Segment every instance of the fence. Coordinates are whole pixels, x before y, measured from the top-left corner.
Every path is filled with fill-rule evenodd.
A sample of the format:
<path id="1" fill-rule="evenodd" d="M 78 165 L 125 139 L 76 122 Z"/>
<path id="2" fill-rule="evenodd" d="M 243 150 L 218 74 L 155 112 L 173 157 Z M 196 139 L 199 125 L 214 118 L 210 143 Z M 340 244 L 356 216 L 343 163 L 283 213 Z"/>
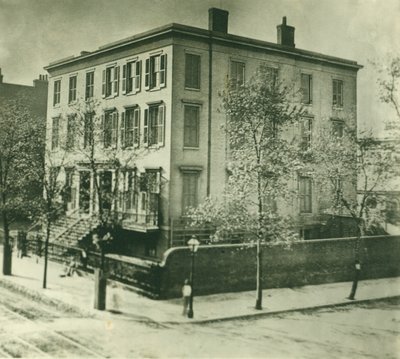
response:
<path id="1" fill-rule="evenodd" d="M 354 267 L 354 246 L 356 238 L 347 238 L 301 241 L 293 243 L 290 248 L 280 245 L 263 245 L 263 288 L 288 287 L 353 280 Z M 105 265 L 110 278 L 135 286 L 142 294 L 155 298 L 165 299 L 181 296 L 182 283 L 190 276 L 191 261 L 190 250 L 186 247 L 177 247 L 168 249 L 161 263 L 155 261 L 129 257 L 113 254 L 106 254 Z M 200 295 L 237 291 L 254 290 L 256 283 L 256 249 L 254 245 L 244 244 L 227 244 L 223 245 L 200 245 L 195 258 L 195 294 Z M 400 276 L 400 236 L 375 236 L 362 238 L 362 266 L 361 279 Z M 49 243 L 49 259 L 65 263 L 71 255 L 78 256 L 81 252 L 81 248 L 73 248 L 53 243 Z M 87 255 L 87 263 L 86 270 L 90 271 L 100 266 L 100 253 L 89 251 Z M 37 253 L 38 241 L 28 241 L 28 252 Z"/>

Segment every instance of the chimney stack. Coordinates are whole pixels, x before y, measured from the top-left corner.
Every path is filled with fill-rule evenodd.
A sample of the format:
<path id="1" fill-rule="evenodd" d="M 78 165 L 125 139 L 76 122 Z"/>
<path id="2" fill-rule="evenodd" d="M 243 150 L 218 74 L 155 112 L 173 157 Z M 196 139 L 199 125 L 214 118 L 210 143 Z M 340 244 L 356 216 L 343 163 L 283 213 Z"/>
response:
<path id="1" fill-rule="evenodd" d="M 0 84 L 3 83 L 3 76 L 1 72 L 1 67 L 0 69 Z"/>
<path id="2" fill-rule="evenodd" d="M 209 11 L 209 30 L 223 33 L 227 34 L 228 32 L 228 17 L 229 13 L 228 11 L 216 8 L 210 8 Z"/>
<path id="3" fill-rule="evenodd" d="M 295 48 L 294 38 L 295 28 L 292 26 L 287 25 L 287 20 L 285 15 L 282 20 L 282 24 L 277 26 L 277 43 L 284 46 L 291 47 Z"/>
<path id="4" fill-rule="evenodd" d="M 41 86 L 47 88 L 48 81 L 48 77 L 47 75 L 43 75 L 39 74 L 39 78 L 34 80 L 33 81 L 33 86 L 36 87 L 37 87 Z"/>

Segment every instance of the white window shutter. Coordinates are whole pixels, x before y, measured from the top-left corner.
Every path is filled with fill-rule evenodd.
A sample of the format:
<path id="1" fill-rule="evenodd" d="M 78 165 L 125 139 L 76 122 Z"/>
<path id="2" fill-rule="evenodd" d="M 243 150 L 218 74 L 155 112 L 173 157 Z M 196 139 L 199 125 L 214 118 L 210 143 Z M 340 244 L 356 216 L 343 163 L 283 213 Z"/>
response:
<path id="1" fill-rule="evenodd" d="M 158 117 L 158 129 L 157 133 L 158 137 L 157 141 L 158 145 L 164 145 L 164 141 L 165 121 L 165 105 L 163 104 L 159 106 Z"/>
<path id="2" fill-rule="evenodd" d="M 150 86 L 150 58 L 147 58 L 145 64 L 145 89 L 148 90 L 149 90 Z"/>
<path id="3" fill-rule="evenodd" d="M 167 55 L 165 54 L 160 56 L 160 87 L 165 87 L 166 85 L 166 78 L 167 70 L 166 72 L 167 64 Z"/>
<path id="4" fill-rule="evenodd" d="M 104 98 L 106 95 L 106 70 L 103 70 L 102 73 L 102 97 Z"/>
<path id="5" fill-rule="evenodd" d="M 126 90 L 127 76 L 127 65 L 125 65 L 127 64 L 123 65 L 123 69 L 122 73 L 123 71 L 122 78 L 122 94 L 126 94 Z"/>
<path id="6" fill-rule="evenodd" d="M 135 108 L 134 113 L 134 136 L 133 143 L 134 141 L 134 146 L 137 147 L 139 146 L 140 138 L 140 110 L 139 108 Z"/>
<path id="7" fill-rule="evenodd" d="M 105 144 L 105 116 L 103 113 L 101 116 L 101 142 L 103 145 L 104 148 L 105 146 L 104 147 Z"/>
<path id="8" fill-rule="evenodd" d="M 140 91 L 141 85 L 141 64 L 142 64 L 141 60 L 136 62 L 136 66 L 135 81 L 135 87 L 136 91 Z"/>
<path id="9" fill-rule="evenodd" d="M 148 124 L 149 116 L 149 111 L 150 110 L 146 109 L 144 111 L 144 118 L 143 135 L 143 142 L 145 146 L 148 146 L 149 136 L 149 122 Z"/>
<path id="10" fill-rule="evenodd" d="M 120 146 L 121 148 L 125 148 L 125 126 L 126 128 L 125 121 L 125 112 L 122 112 L 121 115 L 120 132 Z"/>
<path id="11" fill-rule="evenodd" d="M 119 66 L 116 66 L 114 69 L 114 90 L 113 92 L 115 96 L 117 96 L 119 91 Z"/>

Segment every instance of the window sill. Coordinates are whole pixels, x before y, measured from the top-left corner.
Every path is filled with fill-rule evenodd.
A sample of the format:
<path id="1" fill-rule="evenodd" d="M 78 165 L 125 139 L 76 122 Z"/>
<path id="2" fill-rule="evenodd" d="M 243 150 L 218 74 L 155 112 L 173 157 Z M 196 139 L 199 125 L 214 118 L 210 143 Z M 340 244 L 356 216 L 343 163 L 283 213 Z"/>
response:
<path id="1" fill-rule="evenodd" d="M 73 106 L 77 104 L 78 103 L 77 100 L 75 100 L 70 102 L 69 101 L 68 106 Z"/>
<path id="2" fill-rule="evenodd" d="M 195 88 L 185 87 L 185 90 L 197 92 L 200 92 L 200 88 Z"/>
<path id="3" fill-rule="evenodd" d="M 53 107 L 54 108 L 56 109 L 61 107 L 60 103 L 56 103 L 58 104 L 54 104 Z"/>
<path id="4" fill-rule="evenodd" d="M 333 105 L 332 108 L 334 110 L 339 110 L 340 111 L 344 109 L 343 106 L 341 106 Z"/>
<path id="5" fill-rule="evenodd" d="M 183 149 L 184 150 L 198 150 L 201 148 L 197 147 L 184 146 Z"/>
<path id="6" fill-rule="evenodd" d="M 128 146 L 120 149 L 124 150 L 122 151 L 129 150 L 134 150 L 139 148 L 139 145 L 134 145 L 136 146 Z"/>
<path id="7" fill-rule="evenodd" d="M 116 95 L 111 95 L 103 97 L 103 99 L 107 100 L 116 98 L 117 97 L 118 97 L 117 93 Z"/>
<path id="8" fill-rule="evenodd" d="M 139 91 L 141 90 L 138 90 L 136 91 L 127 92 L 123 95 L 128 96 L 130 96 L 135 95 L 141 92 Z"/>

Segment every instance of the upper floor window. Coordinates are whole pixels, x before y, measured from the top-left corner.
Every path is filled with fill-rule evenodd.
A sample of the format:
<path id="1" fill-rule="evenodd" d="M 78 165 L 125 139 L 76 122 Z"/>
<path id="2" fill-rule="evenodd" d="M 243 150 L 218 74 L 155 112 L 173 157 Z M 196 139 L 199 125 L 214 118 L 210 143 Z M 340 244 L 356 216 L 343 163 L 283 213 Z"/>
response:
<path id="1" fill-rule="evenodd" d="M 243 85 L 245 80 L 245 63 L 236 61 L 231 61 L 230 72 L 230 76 L 231 84 L 235 87 L 233 88 L 237 88 Z"/>
<path id="2" fill-rule="evenodd" d="M 305 151 L 306 150 L 310 149 L 311 145 L 312 127 L 312 119 L 310 118 L 303 118 L 300 122 L 300 148 Z"/>
<path id="3" fill-rule="evenodd" d="M 277 86 L 278 80 L 278 68 L 272 67 L 266 67 L 266 72 L 268 80 L 273 89 L 274 88 Z"/>
<path id="4" fill-rule="evenodd" d="M 299 179 L 299 191 L 300 209 L 300 213 L 311 213 L 312 211 L 312 180 L 310 177 L 306 177 L 300 176 Z"/>
<path id="5" fill-rule="evenodd" d="M 195 89 L 200 89 L 200 57 L 199 55 L 189 54 L 185 54 L 185 86 L 186 88 Z"/>
<path id="6" fill-rule="evenodd" d="M 92 112 L 87 112 L 86 114 L 85 112 L 84 123 L 84 148 L 92 148 L 94 144 L 94 126 L 95 126 L 94 122 L 94 118 L 95 114 Z"/>
<path id="7" fill-rule="evenodd" d="M 161 88 L 166 86 L 166 77 L 167 55 L 165 54 L 157 54 L 159 55 L 154 55 L 147 59 L 145 65 L 145 86 L 146 90 L 150 89 Z"/>
<path id="8" fill-rule="evenodd" d="M 199 106 L 193 105 L 185 105 L 184 108 L 184 147 L 199 147 Z"/>
<path id="9" fill-rule="evenodd" d="M 58 148 L 59 146 L 59 122 L 60 118 L 58 117 L 54 117 L 52 120 L 52 137 L 51 148 L 54 149 Z"/>
<path id="10" fill-rule="evenodd" d="M 60 104 L 61 85 L 61 80 L 58 80 L 54 81 L 54 89 L 53 100 L 53 104 L 54 106 L 58 104 Z"/>
<path id="11" fill-rule="evenodd" d="M 132 61 L 123 66 L 122 89 L 122 93 L 135 93 L 140 91 L 141 85 L 141 61 Z"/>
<path id="12" fill-rule="evenodd" d="M 332 84 L 333 88 L 333 96 L 332 100 L 333 102 L 333 106 L 338 107 L 343 107 L 343 81 L 339 80 L 333 80 Z"/>
<path id="13" fill-rule="evenodd" d="M 75 142 L 75 138 L 76 114 L 69 114 L 67 118 L 67 131 L 66 146 L 68 150 L 70 150 L 74 148 Z"/>
<path id="14" fill-rule="evenodd" d="M 145 145 L 164 145 L 164 138 L 165 116 L 165 104 L 159 104 L 157 105 L 152 105 L 147 109 L 145 109 L 144 123 L 143 132 L 143 141 Z"/>
<path id="15" fill-rule="evenodd" d="M 86 73 L 85 95 L 85 100 L 87 100 L 93 98 L 94 94 L 94 72 L 92 71 Z"/>
<path id="16" fill-rule="evenodd" d="M 311 104 L 312 102 L 312 75 L 306 74 L 301 74 L 301 87 L 302 99 L 302 103 L 307 104 Z"/>
<path id="17" fill-rule="evenodd" d="M 71 76 L 69 79 L 69 91 L 68 102 L 71 103 L 75 101 L 76 101 L 77 95 L 76 90 L 77 92 L 77 76 Z"/>
<path id="18" fill-rule="evenodd" d="M 339 138 L 343 137 L 344 133 L 344 121 L 340 120 L 332 120 L 332 128 L 333 134 L 335 137 L 339 137 Z"/>
<path id="19" fill-rule="evenodd" d="M 121 148 L 131 147 L 135 147 L 139 146 L 140 122 L 140 111 L 139 107 L 135 107 L 127 110 L 121 114 L 121 124 L 120 129 L 121 137 L 120 135 L 121 141 Z"/>
<path id="20" fill-rule="evenodd" d="M 102 77 L 102 96 L 105 97 L 116 96 L 118 95 L 119 85 L 119 66 L 111 66 L 106 68 L 106 70 L 103 70 Z"/>
<path id="21" fill-rule="evenodd" d="M 117 139 L 118 117 L 118 112 L 116 111 L 106 111 L 103 118 L 103 138 L 104 148 L 115 148 L 117 144 Z"/>

